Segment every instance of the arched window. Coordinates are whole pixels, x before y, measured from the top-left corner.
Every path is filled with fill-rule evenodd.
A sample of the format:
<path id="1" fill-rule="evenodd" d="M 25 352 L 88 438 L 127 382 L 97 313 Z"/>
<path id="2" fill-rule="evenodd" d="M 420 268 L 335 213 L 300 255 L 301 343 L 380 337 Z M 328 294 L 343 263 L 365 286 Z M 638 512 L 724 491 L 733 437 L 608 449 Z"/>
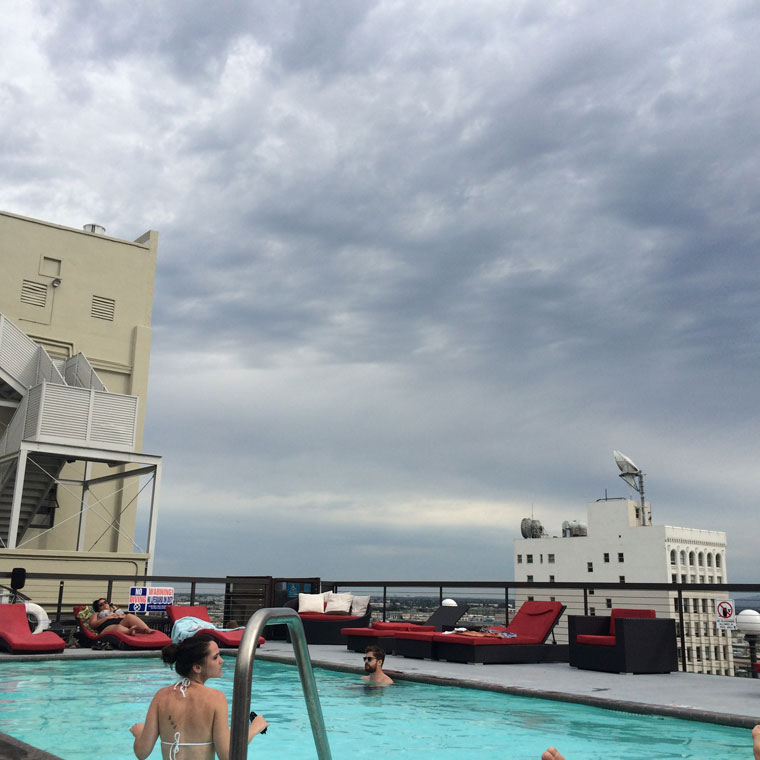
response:
<path id="1" fill-rule="evenodd" d="M 708 553 L 707 556 L 707 567 L 709 568 L 713 567 L 713 557 L 712 553 Z"/>
<path id="2" fill-rule="evenodd" d="M 689 565 L 693 566 L 695 563 L 695 554 L 693 551 L 689 552 Z"/>
<path id="3" fill-rule="evenodd" d="M 722 566 L 722 556 L 720 553 L 716 553 L 715 558 L 715 564 L 716 568 L 721 568 Z"/>
<path id="4" fill-rule="evenodd" d="M 699 552 L 698 557 L 698 565 L 700 566 L 704 566 L 704 556 L 703 552 Z"/>
<path id="5" fill-rule="evenodd" d="M 680 564 L 684 565 L 686 562 L 686 558 L 685 551 L 681 550 L 683 551 L 680 551 Z"/>
<path id="6" fill-rule="evenodd" d="M 673 548 L 670 552 L 670 564 L 675 565 L 676 563 L 676 552 Z"/>

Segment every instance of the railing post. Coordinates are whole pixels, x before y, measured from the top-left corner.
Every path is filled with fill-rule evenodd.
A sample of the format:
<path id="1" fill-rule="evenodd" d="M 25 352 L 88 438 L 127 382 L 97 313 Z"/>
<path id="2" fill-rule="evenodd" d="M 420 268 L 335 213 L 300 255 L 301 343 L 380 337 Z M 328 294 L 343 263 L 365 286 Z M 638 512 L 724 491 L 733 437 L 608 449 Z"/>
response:
<path id="1" fill-rule="evenodd" d="M 439 606 L 442 606 L 443 598 L 443 586 L 439 586 Z"/>
<path id="2" fill-rule="evenodd" d="M 508 586 L 504 586 L 505 600 L 505 626 L 509 626 L 509 597 Z"/>
<path id="3" fill-rule="evenodd" d="M 196 582 L 192 580 L 191 584 L 190 597 L 190 604 L 191 606 L 195 605 L 196 589 Z"/>
<path id="4" fill-rule="evenodd" d="M 62 603 L 64 587 L 64 582 L 62 579 L 59 583 L 59 589 L 55 621 L 56 625 L 60 624 L 61 615 L 62 609 Z"/>
<path id="5" fill-rule="evenodd" d="M 587 587 L 583 587 L 583 598 L 584 612 L 584 616 L 588 616 L 589 612 L 588 603 L 588 591 Z"/>
<path id="6" fill-rule="evenodd" d="M 383 586 L 383 602 L 382 617 L 382 621 L 385 622 L 387 613 L 387 586 Z"/>
<path id="7" fill-rule="evenodd" d="M 682 589 L 679 588 L 677 592 L 677 602 L 679 618 L 680 637 L 681 645 L 681 657 L 682 671 L 687 672 L 686 646 L 685 639 L 684 616 L 683 611 L 683 596 Z"/>

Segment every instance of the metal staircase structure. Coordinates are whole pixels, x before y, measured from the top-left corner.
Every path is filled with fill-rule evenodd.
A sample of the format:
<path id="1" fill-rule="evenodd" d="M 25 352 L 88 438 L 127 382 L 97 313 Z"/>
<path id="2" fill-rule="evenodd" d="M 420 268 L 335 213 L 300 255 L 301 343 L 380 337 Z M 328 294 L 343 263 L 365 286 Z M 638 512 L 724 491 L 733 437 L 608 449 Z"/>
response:
<path id="1" fill-rule="evenodd" d="M 138 397 L 109 393 L 86 357 L 80 353 L 64 361 L 55 362 L 42 347 L 34 342 L 6 317 L 0 313 L 0 420 L 5 426 L 0 425 L 0 548 L 15 549 L 42 515 L 53 528 L 55 520 L 55 494 L 62 468 L 68 462 L 85 462 L 84 479 L 78 482 L 82 490 L 78 536 L 76 550 L 83 551 L 89 489 L 93 484 L 147 475 L 154 476 L 147 550 L 152 559 L 155 540 L 156 507 L 161 468 L 161 458 L 135 452 L 138 412 Z M 91 468 L 96 461 L 118 469 L 111 475 L 92 479 Z"/>

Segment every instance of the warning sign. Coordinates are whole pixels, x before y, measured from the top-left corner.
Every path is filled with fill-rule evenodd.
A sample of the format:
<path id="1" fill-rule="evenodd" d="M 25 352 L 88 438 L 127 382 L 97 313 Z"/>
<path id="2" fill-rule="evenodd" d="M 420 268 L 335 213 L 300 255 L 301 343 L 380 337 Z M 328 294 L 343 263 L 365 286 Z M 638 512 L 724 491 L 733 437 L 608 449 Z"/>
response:
<path id="1" fill-rule="evenodd" d="M 167 605 L 173 604 L 174 598 L 174 591 L 173 587 L 130 587 L 129 612 L 140 613 L 151 611 L 164 611 Z"/>
<path id="2" fill-rule="evenodd" d="M 731 600 L 715 600 L 716 622 L 717 629 L 736 630 L 736 614 L 734 602 Z"/>

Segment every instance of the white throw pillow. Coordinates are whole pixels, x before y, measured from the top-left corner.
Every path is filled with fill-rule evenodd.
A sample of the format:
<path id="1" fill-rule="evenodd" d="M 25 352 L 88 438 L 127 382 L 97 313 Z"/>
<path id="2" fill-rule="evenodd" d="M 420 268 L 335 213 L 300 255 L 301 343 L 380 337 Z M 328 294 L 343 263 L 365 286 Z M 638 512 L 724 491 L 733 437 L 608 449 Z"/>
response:
<path id="1" fill-rule="evenodd" d="M 361 596 L 355 595 L 352 602 L 351 613 L 354 616 L 363 616 L 366 614 L 371 598 L 370 596 Z"/>
<path id="2" fill-rule="evenodd" d="M 299 599 L 298 612 L 301 613 L 303 612 L 324 613 L 324 594 L 309 594 L 299 593 Z"/>
<path id="3" fill-rule="evenodd" d="M 325 592 L 326 601 L 325 614 L 349 614 L 351 610 L 353 595 L 352 593 L 341 593 Z"/>

